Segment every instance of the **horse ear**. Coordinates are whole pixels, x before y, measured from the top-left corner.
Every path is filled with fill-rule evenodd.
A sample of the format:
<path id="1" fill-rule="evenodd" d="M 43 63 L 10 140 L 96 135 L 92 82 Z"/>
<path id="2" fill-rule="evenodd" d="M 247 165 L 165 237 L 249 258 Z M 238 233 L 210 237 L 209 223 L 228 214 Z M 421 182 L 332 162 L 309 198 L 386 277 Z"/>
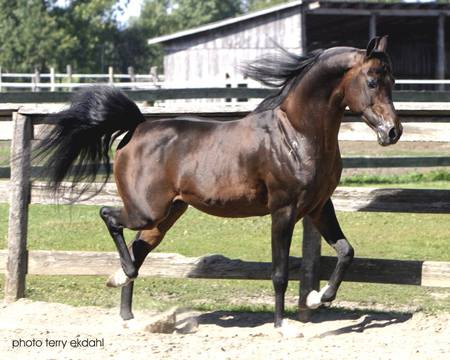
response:
<path id="1" fill-rule="evenodd" d="M 379 41 L 376 47 L 376 50 L 381 52 L 385 52 L 387 48 L 387 43 L 388 37 L 389 36 L 385 35 Z"/>
<path id="2" fill-rule="evenodd" d="M 373 37 L 369 42 L 366 49 L 366 57 L 370 57 L 370 56 L 374 49 L 376 49 L 380 40 L 380 38 L 378 37 Z"/>

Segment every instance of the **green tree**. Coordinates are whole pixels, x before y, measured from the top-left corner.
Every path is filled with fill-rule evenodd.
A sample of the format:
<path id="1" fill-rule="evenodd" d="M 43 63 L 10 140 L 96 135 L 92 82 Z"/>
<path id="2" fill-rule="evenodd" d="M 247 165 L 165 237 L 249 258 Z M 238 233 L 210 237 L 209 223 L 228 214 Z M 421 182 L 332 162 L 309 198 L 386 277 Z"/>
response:
<path id="1" fill-rule="evenodd" d="M 78 71 L 83 72 L 102 72 L 106 71 L 108 65 L 113 65 L 118 61 L 115 49 L 115 43 L 119 32 L 117 22 L 115 17 L 116 5 L 116 0 L 72 0 L 64 7 L 52 7 L 51 13 L 57 22 L 59 29 L 63 29 L 64 32 L 74 40 L 71 44 L 60 51 L 58 58 L 58 67 L 63 67 L 69 63 Z"/>
<path id="2" fill-rule="evenodd" d="M 240 0 L 205 0 L 201 1 L 193 0 L 180 0 L 173 3 L 174 10 L 171 15 L 173 18 L 174 22 L 179 29 L 183 29 L 202 25 L 207 23 L 221 20 L 227 18 L 236 16 L 242 12 L 242 5 Z"/>
<path id="3" fill-rule="evenodd" d="M 201 1 L 193 0 L 147 0 L 144 4 L 139 18 L 132 22 L 127 30 L 124 30 L 123 39 L 133 39 L 132 42 L 128 41 L 121 41 L 127 45 L 122 47 L 123 53 L 127 53 L 132 65 L 139 69 L 147 70 L 150 65 L 156 65 L 160 66 L 162 62 L 162 51 L 161 47 L 157 45 L 149 47 L 145 45 L 142 47 L 143 41 L 147 42 L 150 38 L 172 33 L 222 19 L 235 16 L 242 12 L 241 0 L 205 0 Z M 137 40 L 141 45 L 130 46 L 131 42 L 135 44 Z"/>
<path id="4" fill-rule="evenodd" d="M 247 0 L 245 6 L 248 11 L 254 11 L 263 9 L 278 5 L 280 4 L 289 2 L 291 0 Z"/>
<path id="5" fill-rule="evenodd" d="M 35 67 L 42 71 L 57 62 L 59 52 L 66 46 L 73 42 L 73 39 L 58 28 L 57 22 L 48 14 L 45 1 L 38 0 L 30 1 L 24 0 L 10 1 L 0 0 L 0 65 L 10 71 L 17 71 L 30 72 Z"/>
<path id="6" fill-rule="evenodd" d="M 118 43 L 122 61 L 121 67 L 126 66 L 134 66 L 136 71 L 141 72 L 148 72 L 150 66 L 155 65 L 161 67 L 163 56 L 162 48 L 158 45 L 154 46 L 147 46 L 148 39 L 173 32 L 175 28 L 173 18 L 169 15 L 169 11 L 171 4 L 169 0 L 146 0 L 142 7 L 140 16 L 132 20 L 128 28 L 122 30 Z"/>

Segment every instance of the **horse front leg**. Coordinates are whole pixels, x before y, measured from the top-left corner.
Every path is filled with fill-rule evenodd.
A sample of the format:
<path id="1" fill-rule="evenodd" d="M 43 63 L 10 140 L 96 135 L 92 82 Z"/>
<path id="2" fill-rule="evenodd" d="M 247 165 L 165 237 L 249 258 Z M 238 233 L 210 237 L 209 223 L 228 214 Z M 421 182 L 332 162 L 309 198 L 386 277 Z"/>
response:
<path id="1" fill-rule="evenodd" d="M 129 247 L 129 251 L 133 259 L 133 262 L 137 270 L 138 271 L 144 261 L 146 257 L 159 243 L 155 244 L 151 244 L 141 239 L 142 232 L 139 232 L 134 240 Z M 134 281 L 129 281 L 121 288 L 120 315 L 123 320 L 129 320 L 134 318 L 132 311 L 132 304 L 134 285 Z M 121 273 L 122 269 L 118 269 L 107 281 L 107 286 L 112 287 L 118 287 L 117 283 L 115 282 L 117 273 Z"/>
<path id="2" fill-rule="evenodd" d="M 293 230 L 295 225 L 295 216 L 294 207 L 284 207 L 271 213 L 272 221 L 272 276 L 272 280 L 275 293 L 275 310 L 274 323 L 275 327 L 281 327 L 283 318 L 285 303 L 285 294 L 288 283 L 289 257 L 289 253 L 292 237 Z"/>
<path id="3" fill-rule="evenodd" d="M 177 200 L 170 208 L 169 213 L 159 224 L 151 229 L 140 231 L 129 247 L 129 252 L 133 260 L 134 265 L 138 271 L 149 253 L 159 245 L 167 232 L 187 209 L 187 204 Z M 129 320 L 134 318 L 132 311 L 132 301 L 133 295 L 134 279 L 131 279 L 123 284 L 115 282 L 117 279 L 123 272 L 121 267 L 107 280 L 107 286 L 114 287 L 123 286 L 121 290 L 121 295 L 120 314 L 123 320 Z"/>
<path id="4" fill-rule="evenodd" d="M 306 304 L 309 308 L 314 309 L 323 304 L 331 302 L 335 299 L 338 289 L 344 277 L 345 273 L 351 262 L 354 256 L 354 250 L 345 237 L 339 225 L 331 199 L 329 199 L 317 216 L 311 216 L 313 223 L 330 246 L 336 251 L 338 260 L 335 268 L 326 286 L 318 292 L 314 290 L 309 293 L 307 297 Z"/>
<path id="5" fill-rule="evenodd" d="M 138 272 L 131 254 L 128 249 L 124 238 L 123 231 L 125 225 L 123 208 L 102 207 L 100 210 L 100 215 L 105 223 L 118 251 L 122 268 L 120 272 L 116 272 L 113 282 L 118 284 L 125 285 L 137 276 Z"/>

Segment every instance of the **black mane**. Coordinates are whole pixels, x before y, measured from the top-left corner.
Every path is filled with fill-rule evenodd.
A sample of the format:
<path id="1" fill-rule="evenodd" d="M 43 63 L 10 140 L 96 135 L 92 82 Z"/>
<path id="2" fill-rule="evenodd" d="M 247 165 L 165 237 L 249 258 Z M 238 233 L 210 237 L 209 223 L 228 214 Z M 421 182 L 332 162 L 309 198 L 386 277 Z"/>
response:
<path id="1" fill-rule="evenodd" d="M 294 54 L 278 45 L 278 52 L 264 57 L 248 63 L 241 67 L 241 72 L 246 76 L 262 83 L 267 86 L 280 89 L 277 93 L 266 98 L 258 105 L 254 112 L 260 112 L 272 109 L 281 104 L 291 89 L 296 86 L 306 72 L 316 63 L 318 58 L 323 52 L 323 50 L 316 50 L 303 56 Z"/>

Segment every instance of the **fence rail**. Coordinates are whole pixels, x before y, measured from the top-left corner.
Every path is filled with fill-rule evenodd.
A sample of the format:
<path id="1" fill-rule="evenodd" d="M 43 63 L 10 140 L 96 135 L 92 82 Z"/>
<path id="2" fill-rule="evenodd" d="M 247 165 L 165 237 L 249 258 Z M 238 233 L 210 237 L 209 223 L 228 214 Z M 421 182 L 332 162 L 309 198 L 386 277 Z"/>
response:
<path id="1" fill-rule="evenodd" d="M 343 168 L 348 169 L 375 168 L 407 168 L 430 167 L 450 167 L 450 156 L 389 156 L 391 157 L 379 156 L 375 157 L 371 156 L 348 156 L 343 158 Z M 0 166 L 0 179 L 9 179 L 11 174 L 11 170 L 9 166 Z M 43 166 L 31 166 L 31 176 L 35 178 L 45 173 Z M 106 174 L 105 168 L 101 167 L 98 173 L 100 175 Z M 74 172 L 76 172 L 77 166 L 74 166 Z M 113 168 L 112 164 L 111 162 L 111 168 Z M 69 171 L 69 177 L 71 174 Z"/>
<path id="2" fill-rule="evenodd" d="M 93 273 L 100 270 L 91 268 L 87 263 L 94 263 L 92 259 L 98 257 L 100 262 L 104 267 L 102 271 L 109 271 L 113 265 L 117 264 L 117 257 L 111 254 L 52 252 L 28 252 L 26 247 L 28 206 L 30 202 L 49 203 L 49 198 L 39 183 L 31 183 L 30 144 L 34 134 L 39 136 L 38 125 L 47 122 L 46 115 L 50 111 L 34 107 L 20 109 L 14 116 L 14 131 L 12 145 L 11 178 L 9 186 L 0 186 L 0 195 L 3 199 L 7 194 L 11 198 L 8 239 L 8 258 L 5 270 L 6 275 L 5 296 L 6 300 L 14 300 L 24 296 L 26 273 L 42 273 L 54 268 L 55 274 L 67 271 L 81 272 L 86 271 Z M 338 188 L 333 196 L 336 209 L 347 211 L 380 211 L 430 213 L 450 213 L 450 190 L 388 189 L 353 188 Z M 449 262 L 410 261 L 404 261 L 380 259 L 356 259 L 346 280 L 356 281 L 422 285 L 449 287 Z M 168 256 L 167 263 L 172 263 L 172 271 L 180 273 L 184 277 L 190 277 L 253 278 L 258 274 L 262 278 L 268 278 L 270 264 L 227 259 L 221 256 L 205 257 L 192 260 L 185 258 L 179 262 L 173 257 Z M 334 259 L 320 256 L 320 236 L 317 231 L 306 218 L 304 222 L 303 237 L 310 240 L 303 242 L 303 260 L 293 259 L 291 264 L 293 271 L 290 275 L 301 282 L 300 301 L 302 307 L 310 290 L 319 288 L 319 280 L 328 278 Z M 120 202 L 115 192 L 113 184 L 107 184 L 103 192 L 85 204 L 115 204 Z M 219 110 L 203 112 L 202 115 L 212 116 L 220 113 L 225 120 L 242 115 L 245 112 L 222 108 Z M 160 112 L 154 108 L 146 108 L 142 110 L 145 116 L 156 118 L 167 117 L 167 110 Z M 449 132 L 442 136 L 442 130 L 429 132 L 430 137 L 450 141 Z M 154 255 L 148 265 L 148 273 L 154 276 L 157 270 L 152 264 L 159 255 Z M 410 111 L 413 117 L 422 108 L 416 104 L 412 104 L 406 111 Z M 355 130 L 354 123 L 350 121 L 342 126 L 351 125 L 347 129 L 350 133 Z M 447 121 L 432 122 L 432 126 L 449 125 Z M 444 112 L 438 116 L 448 117 L 448 107 L 439 108 Z M 228 273 L 220 273 L 218 266 L 230 269 Z M 244 274 L 238 275 L 240 269 L 250 269 Z M 70 270 L 69 264 L 75 265 L 78 270 Z M 307 317 L 308 312 L 304 311 L 302 318 Z M 0 259 L 5 256 L 4 252 L 0 252 Z M 67 199 L 60 199 L 62 204 Z"/>
<path id="3" fill-rule="evenodd" d="M 157 67 L 152 67 L 149 74 L 135 74 L 133 67 L 128 67 L 128 74 L 115 74 L 112 66 L 108 67 L 108 74 L 88 74 L 72 73 L 72 67 L 68 65 L 65 73 L 57 73 L 54 68 L 50 68 L 50 73 L 42 73 L 37 70 L 32 73 L 12 73 L 4 72 L 0 65 L 0 92 L 3 88 L 8 89 L 31 89 L 34 93 L 43 90 L 57 91 L 60 89 L 74 89 L 89 85 L 100 80 L 106 80 L 106 82 L 122 88 L 145 88 L 145 89 L 174 87 L 173 84 L 169 84 L 162 81 L 163 77 L 157 75 Z M 450 79 L 397 79 L 396 84 L 401 88 L 402 85 L 439 85 L 444 86 L 450 84 Z M 211 87 L 218 83 L 227 83 L 226 79 L 218 77 L 209 81 L 202 81 L 195 84 L 195 87 Z M 251 87 L 257 84 L 253 80 L 238 78 L 231 81 L 239 84 L 244 87 Z M 128 79 L 130 82 L 122 82 L 123 79 Z M 24 83 L 23 79 L 30 79 Z M 2 81 L 7 78 L 9 81 Z M 77 78 L 79 81 L 72 81 Z M 182 85 L 177 87 L 183 87 L 186 85 Z M 10 81 L 15 79 L 18 81 Z"/>
<path id="4" fill-rule="evenodd" d="M 175 87 L 175 84 L 164 84 L 164 87 L 158 83 L 147 83 L 154 84 L 143 90 L 129 90 L 125 92 L 135 101 L 145 101 L 150 102 L 166 100 L 212 99 L 251 99 L 264 98 L 275 93 L 273 89 L 258 87 L 219 87 L 217 82 L 211 87 L 197 87 L 185 88 Z M 71 91 L 59 92 L 0 92 L 0 103 L 16 103 L 20 104 L 29 103 L 63 103 L 68 101 L 72 95 Z M 450 102 L 450 91 L 421 91 L 406 90 L 402 91 L 393 91 L 393 98 L 395 102 Z M 92 86 L 92 83 L 80 83 L 76 86 Z M 129 83 L 114 83 L 114 86 L 120 87 L 123 84 L 131 84 Z M 62 83 L 61 87 L 69 87 Z"/>
<path id="5" fill-rule="evenodd" d="M 335 209 L 339 211 L 389 212 L 418 213 L 426 213 L 445 214 L 450 213 L 450 190 L 418 189 L 382 188 L 360 187 L 338 187 L 335 191 L 332 197 Z M 86 190 L 84 194 L 85 198 L 90 198 L 80 202 L 86 205 L 99 205 L 118 206 L 122 204 L 121 200 L 117 193 L 115 183 L 107 183 L 99 193 L 97 187 L 93 186 L 90 190 Z M 62 184 L 63 190 L 59 197 L 54 198 L 51 194 L 47 192 L 44 182 L 33 182 L 31 185 L 31 196 L 28 202 L 36 204 L 71 204 L 69 183 L 66 186 L 66 192 Z M 8 183 L 4 181 L 0 183 L 0 202 L 8 201 L 12 188 Z M 79 184 L 80 188 L 84 188 L 84 184 Z"/>
<path id="6" fill-rule="evenodd" d="M 71 65 L 67 65 L 67 73 L 56 73 L 54 68 L 50 68 L 50 73 L 41 73 L 37 70 L 33 73 L 5 73 L 0 66 L 0 91 L 11 89 L 29 89 L 34 92 L 39 92 L 43 90 L 57 91 L 60 89 L 73 89 L 91 85 L 103 81 L 110 84 L 113 84 L 118 87 L 129 88 L 155 88 L 160 87 L 160 82 L 162 78 L 157 75 L 157 67 L 152 67 L 149 74 L 135 74 L 133 67 L 128 67 L 128 74 L 115 74 L 113 67 L 108 67 L 108 74 L 86 74 L 72 73 Z M 125 78 L 129 82 L 122 82 Z M 24 79 L 30 79 L 25 82 Z"/>
<path id="7" fill-rule="evenodd" d="M 187 257 L 173 253 L 150 253 L 139 272 L 139 277 L 180 278 L 226 279 L 261 280 L 271 280 L 271 263 L 230 259 L 222 255 L 210 255 L 198 257 Z M 374 283 L 412 285 L 441 287 L 450 287 L 450 262 L 355 258 L 345 276 L 344 281 Z M 99 276 L 110 275 L 111 270 L 120 266 L 119 255 L 115 252 L 50 251 L 42 251 L 36 250 L 28 252 L 28 260 L 27 273 L 35 275 L 95 275 Z M 336 257 L 322 256 L 320 260 L 320 280 L 328 280 L 336 264 Z M 297 257 L 289 257 L 289 280 L 297 280 L 301 277 L 302 259 Z M 6 269 L 7 251 L 0 249 L 0 273 L 4 273 Z"/>

